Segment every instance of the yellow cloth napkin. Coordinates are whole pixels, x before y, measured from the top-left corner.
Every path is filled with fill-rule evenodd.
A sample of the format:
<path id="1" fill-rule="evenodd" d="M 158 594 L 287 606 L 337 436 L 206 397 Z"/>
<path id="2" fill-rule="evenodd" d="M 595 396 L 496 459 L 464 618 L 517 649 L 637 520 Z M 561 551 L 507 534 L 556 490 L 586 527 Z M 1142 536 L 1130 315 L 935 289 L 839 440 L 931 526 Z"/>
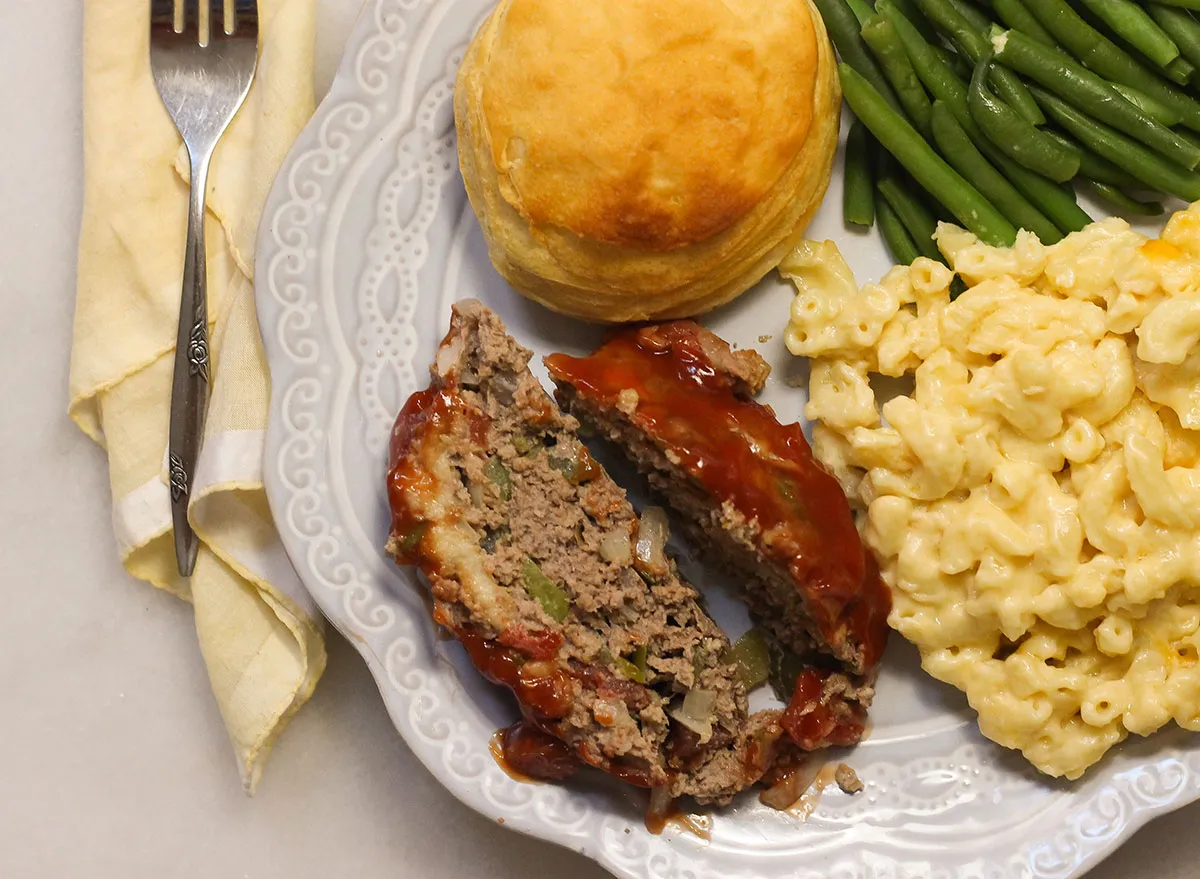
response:
<path id="1" fill-rule="evenodd" d="M 212 390 L 204 443 L 191 500 L 190 518 L 202 544 L 193 578 L 184 581 L 176 571 L 165 464 L 173 352 L 179 306 L 188 195 L 186 154 L 155 88 L 149 69 L 149 0 L 86 0 L 84 8 L 84 95 L 85 185 L 70 389 L 70 413 L 83 431 L 108 449 L 115 535 L 128 572 L 193 602 L 198 639 L 216 699 L 233 744 L 244 785 L 252 793 L 270 747 L 290 716 L 308 699 L 326 663 L 321 616 L 287 560 L 271 519 L 261 484 L 270 384 L 255 311 L 253 272 L 256 233 L 265 198 L 284 156 L 313 111 L 314 0 L 260 0 L 260 63 L 250 95 L 217 150 L 209 182 L 207 228 L 209 316 L 211 322 Z"/>

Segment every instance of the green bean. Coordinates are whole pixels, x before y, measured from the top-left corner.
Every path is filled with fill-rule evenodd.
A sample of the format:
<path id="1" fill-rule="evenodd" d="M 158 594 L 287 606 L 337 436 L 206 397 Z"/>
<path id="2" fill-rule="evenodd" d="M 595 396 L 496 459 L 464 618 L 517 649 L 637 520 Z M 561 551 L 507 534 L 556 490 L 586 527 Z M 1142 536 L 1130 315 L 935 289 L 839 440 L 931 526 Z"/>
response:
<path id="1" fill-rule="evenodd" d="M 888 176 L 892 176 L 903 173 L 903 168 L 891 153 L 884 149 L 878 149 L 876 154 L 875 177 L 876 181 Z"/>
<path id="2" fill-rule="evenodd" d="M 1137 107 L 1147 116 L 1164 126 L 1171 127 L 1178 125 L 1183 119 L 1176 111 L 1157 100 L 1136 89 L 1117 83 L 1108 82 L 1108 85 Z"/>
<path id="3" fill-rule="evenodd" d="M 1048 114 L 1060 125 L 1085 145 L 1122 168 L 1153 189 L 1179 197 L 1189 202 L 1200 200 L 1200 175 L 1173 164 L 1139 143 L 1078 111 L 1057 97 L 1036 86 L 1030 87 Z"/>
<path id="4" fill-rule="evenodd" d="M 1108 82 L 1081 65 L 1048 49 L 1017 31 L 1008 31 L 996 34 L 992 40 L 997 60 L 1014 70 L 1032 79 L 1081 110 L 1140 141 L 1165 156 L 1190 169 L 1200 166 L 1200 149 L 1181 138 L 1169 128 L 1156 122 L 1111 87 Z"/>
<path id="5" fill-rule="evenodd" d="M 874 222 L 874 175 L 870 134 L 856 118 L 851 124 L 847 137 L 844 171 L 843 212 L 845 222 L 870 228 Z"/>
<path id="6" fill-rule="evenodd" d="M 978 64 L 979 60 L 990 48 L 985 32 L 975 29 L 948 0 L 916 0 L 918 5 L 938 30 L 950 37 L 969 58 L 973 64 Z M 994 72 L 993 84 L 1000 96 L 1027 121 L 1033 125 L 1042 125 L 1046 119 L 1017 75 L 1002 67 L 997 67 Z"/>
<path id="7" fill-rule="evenodd" d="M 1079 157 L 1046 135 L 1024 119 L 1012 108 L 995 97 L 987 88 L 987 79 L 993 62 L 991 52 L 984 54 L 979 61 L 971 81 L 968 98 L 971 115 L 977 125 L 996 146 L 1021 165 L 1057 182 L 1066 182 L 1075 176 L 1079 169 Z"/>
<path id="8" fill-rule="evenodd" d="M 967 56 L 959 52 L 948 50 L 944 50 L 944 59 L 957 76 L 965 81 L 969 80 L 970 76 L 973 71 L 973 65 Z M 935 51 L 942 50 L 942 46 L 934 46 Z"/>
<path id="9" fill-rule="evenodd" d="M 1200 10 L 1200 0 L 1155 0 L 1158 4 L 1175 7 L 1194 10 Z"/>
<path id="10" fill-rule="evenodd" d="M 930 50 L 937 54 L 945 65 L 953 69 L 957 68 L 961 68 L 967 64 L 965 57 L 951 50 L 940 44 L 934 44 L 929 46 Z"/>
<path id="11" fill-rule="evenodd" d="M 1078 231 L 1093 221 L 1078 205 L 1069 191 L 1015 163 L 995 147 L 975 125 L 968 108 L 968 89 L 966 84 L 902 14 L 892 0 L 877 0 L 876 8 L 893 23 L 919 76 L 931 95 L 944 102 L 977 147 L 1019 191 L 1064 233 Z"/>
<path id="12" fill-rule="evenodd" d="M 948 165 L 904 118 L 888 105 L 867 79 L 845 63 L 838 66 L 845 97 L 852 110 L 886 150 L 898 160 L 921 186 L 950 210 L 960 223 L 986 243 L 1008 247 L 1015 241 L 1016 229 L 980 193 Z"/>
<path id="13" fill-rule="evenodd" d="M 1178 45 L 1154 21 L 1145 10 L 1132 0 L 1078 0 L 1081 4 L 1123 41 L 1160 67 L 1164 67 L 1180 56 Z"/>
<path id="14" fill-rule="evenodd" d="M 1030 0 L 1025 6 L 1066 50 L 1103 78 L 1133 87 L 1163 102 L 1180 113 L 1186 126 L 1200 132 L 1200 104 L 1185 93 L 1159 77 L 1082 19 L 1065 0 Z"/>
<path id="15" fill-rule="evenodd" d="M 1059 131 L 1047 128 L 1046 133 L 1067 147 L 1076 151 L 1080 156 L 1081 162 L 1079 176 L 1092 181 L 1120 188 L 1137 188 L 1142 184 L 1125 171 Z"/>
<path id="16" fill-rule="evenodd" d="M 1159 2 L 1148 3 L 1147 10 L 1154 21 L 1174 40 L 1183 56 L 1196 65 L 1200 65 L 1200 23 L 1185 9 L 1163 5 Z"/>
<path id="17" fill-rule="evenodd" d="M 945 261 L 933 239 L 938 222 L 931 211 L 919 200 L 895 174 L 890 174 L 878 180 L 877 189 L 879 194 L 895 212 L 909 233 L 921 254 L 937 261 Z"/>
<path id="18" fill-rule="evenodd" d="M 867 20 L 875 14 L 875 10 L 867 0 L 845 0 L 858 21 L 860 26 L 866 23 Z"/>
<path id="19" fill-rule="evenodd" d="M 813 0 L 824 22 L 829 35 L 843 61 L 863 76 L 887 103 L 898 112 L 904 111 L 883 73 L 879 68 L 860 35 L 860 26 L 853 12 L 844 0 Z"/>
<path id="20" fill-rule="evenodd" d="M 973 28 L 982 33 L 986 33 L 993 23 L 990 17 L 977 6 L 965 0 L 949 0 L 950 4 Z"/>
<path id="21" fill-rule="evenodd" d="M 918 78 L 892 24 L 881 15 L 875 14 L 862 27 L 861 36 L 872 52 L 897 96 L 909 119 L 927 139 L 932 135 L 931 124 L 931 103 Z"/>
<path id="22" fill-rule="evenodd" d="M 932 119 L 935 142 L 939 151 L 964 178 L 969 180 L 1017 227 L 1035 233 L 1044 244 L 1053 244 L 1063 237 L 1057 226 L 1028 201 L 1006 178 L 993 167 L 974 145 L 966 132 L 956 119 L 948 104 L 939 100 L 933 104 Z"/>
<path id="23" fill-rule="evenodd" d="M 1020 31 L 1029 37 L 1051 48 L 1059 49 L 1057 41 L 1040 23 L 1019 0 L 991 0 L 994 10 L 999 18 L 1008 28 Z"/>
<path id="24" fill-rule="evenodd" d="M 877 205 L 877 214 L 879 228 L 895 262 L 902 265 L 909 265 L 921 256 L 916 244 L 899 218 L 889 204 L 884 199 L 880 198 Z"/>
<path id="25" fill-rule="evenodd" d="M 1164 67 L 1160 68 L 1160 72 L 1168 78 L 1179 85 L 1184 86 L 1188 85 L 1196 71 L 1196 69 L 1190 62 L 1183 58 L 1177 58 Z"/>
<path id="26" fill-rule="evenodd" d="M 1048 217 L 1064 233 L 1078 232 L 1094 221 L 1078 204 L 1072 190 L 1051 181 L 1027 169 L 1010 159 L 983 136 L 975 144 L 980 150 L 1024 196 Z"/>
<path id="27" fill-rule="evenodd" d="M 936 30 L 916 5 L 915 0 L 892 0 L 898 10 L 920 33 L 929 43 L 936 44 L 939 38 Z M 878 1 L 875 9 L 879 11 Z"/>
<path id="28" fill-rule="evenodd" d="M 1117 208 L 1123 216 L 1133 215 L 1148 216 L 1159 216 L 1165 212 L 1163 204 L 1156 201 L 1148 201 L 1144 202 L 1133 198 L 1116 187 L 1094 181 L 1089 180 L 1084 183 L 1096 194 L 1101 198 Z"/>
<path id="29" fill-rule="evenodd" d="M 967 88 L 939 48 L 925 40 L 917 29 L 891 0 L 877 0 L 877 9 L 893 26 L 919 78 L 930 94 L 948 104 L 962 125 L 971 125 L 967 102 Z"/>
<path id="30" fill-rule="evenodd" d="M 1190 131 L 1185 130 L 1177 132 L 1180 136 L 1197 146 L 1200 147 L 1200 134 Z"/>

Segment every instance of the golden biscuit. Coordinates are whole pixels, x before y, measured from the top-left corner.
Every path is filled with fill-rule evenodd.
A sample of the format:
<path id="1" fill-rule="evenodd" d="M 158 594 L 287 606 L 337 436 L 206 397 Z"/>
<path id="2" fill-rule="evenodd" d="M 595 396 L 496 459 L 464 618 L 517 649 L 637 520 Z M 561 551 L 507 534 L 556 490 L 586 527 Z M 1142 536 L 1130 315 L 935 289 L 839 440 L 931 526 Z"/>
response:
<path id="1" fill-rule="evenodd" d="M 840 99 L 833 54 L 819 16 L 808 0 L 591 0 L 585 4 L 555 0 L 503 0 L 471 43 L 459 72 L 455 100 L 460 162 L 467 189 L 497 269 L 517 290 L 555 310 L 591 320 L 615 322 L 694 315 L 731 300 L 761 279 L 797 242 L 826 190 L 836 147 Z"/>

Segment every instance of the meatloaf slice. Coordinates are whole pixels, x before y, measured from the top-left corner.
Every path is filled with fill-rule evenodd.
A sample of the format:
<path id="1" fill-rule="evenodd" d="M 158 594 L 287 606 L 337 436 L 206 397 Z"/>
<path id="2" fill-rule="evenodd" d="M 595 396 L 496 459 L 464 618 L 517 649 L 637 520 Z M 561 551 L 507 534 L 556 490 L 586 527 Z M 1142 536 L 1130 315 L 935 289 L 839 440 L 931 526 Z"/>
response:
<path id="1" fill-rule="evenodd" d="M 550 356 L 547 361 L 562 407 L 617 444 L 648 476 L 652 486 L 680 513 L 693 538 L 715 560 L 738 574 L 753 612 L 776 639 L 804 660 L 783 724 L 801 748 L 853 743 L 862 736 L 879 659 L 886 642 L 890 594 L 857 533 L 849 506 L 836 480 L 815 461 L 799 424 L 781 425 L 771 409 L 754 401 L 770 370 L 755 351 L 733 352 L 725 342 L 692 321 L 681 321 L 616 332 L 591 357 Z"/>
<path id="2" fill-rule="evenodd" d="M 418 565 L 431 586 L 435 620 L 459 638 L 479 672 L 515 692 L 525 720 L 504 734 L 505 756 L 513 769 L 535 777 L 566 777 L 581 760 L 631 783 L 708 802 L 724 801 L 761 778 L 784 743 L 779 711 L 748 718 L 746 691 L 726 653 L 730 642 L 703 610 L 693 587 L 680 579 L 673 561 L 665 554 L 666 516 L 651 508 L 639 518 L 623 493 L 577 439 L 577 420 L 563 413 L 526 368 L 532 354 L 507 335 L 500 320 L 477 301 L 459 304 L 433 366 L 431 387 L 408 400 L 395 425 L 388 490 L 393 520 L 388 550 L 402 564 Z"/>

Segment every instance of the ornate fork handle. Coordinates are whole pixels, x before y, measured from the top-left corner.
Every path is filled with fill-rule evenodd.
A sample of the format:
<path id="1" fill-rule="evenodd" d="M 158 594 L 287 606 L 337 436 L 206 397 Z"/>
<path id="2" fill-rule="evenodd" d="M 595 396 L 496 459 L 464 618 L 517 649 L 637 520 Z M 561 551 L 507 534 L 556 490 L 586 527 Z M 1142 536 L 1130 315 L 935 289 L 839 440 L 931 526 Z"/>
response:
<path id="1" fill-rule="evenodd" d="M 209 393 L 210 373 L 207 302 L 207 282 L 204 219 L 207 179 L 211 156 L 211 151 L 191 157 L 191 192 L 170 414 L 169 445 L 169 475 L 176 554 L 182 576 L 190 576 L 194 570 L 198 549 L 198 540 L 188 521 L 188 506 L 193 487 L 202 440 Z"/>
<path id="2" fill-rule="evenodd" d="M 195 568 L 199 542 L 188 521 L 188 507 L 194 491 L 210 388 L 206 258 L 204 221 L 207 178 L 214 149 L 247 97 L 257 67 L 258 17 L 257 0 L 150 0 L 150 65 L 156 87 L 188 151 L 191 169 L 190 201 L 170 413 L 168 449 L 169 479 L 176 556 L 181 576 L 190 577 Z"/>

